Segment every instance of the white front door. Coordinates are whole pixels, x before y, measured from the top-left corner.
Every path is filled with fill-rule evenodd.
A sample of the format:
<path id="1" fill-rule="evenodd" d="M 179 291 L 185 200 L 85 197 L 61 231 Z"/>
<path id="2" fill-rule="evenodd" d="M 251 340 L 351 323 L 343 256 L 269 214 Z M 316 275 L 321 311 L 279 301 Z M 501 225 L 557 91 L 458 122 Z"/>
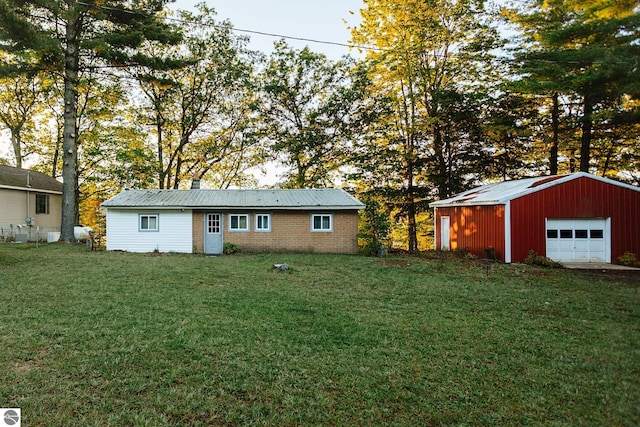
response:
<path id="1" fill-rule="evenodd" d="M 546 219 L 546 256 L 556 261 L 565 262 L 611 262 L 610 247 L 611 249 L 610 219 L 604 218 L 592 218 L 582 219 Z"/>
<path id="2" fill-rule="evenodd" d="M 450 250 L 450 216 L 442 216 L 441 219 L 441 241 L 440 250 Z"/>
<path id="3" fill-rule="evenodd" d="M 205 223 L 204 250 L 206 254 L 223 254 L 223 215 L 219 213 L 205 213 Z"/>

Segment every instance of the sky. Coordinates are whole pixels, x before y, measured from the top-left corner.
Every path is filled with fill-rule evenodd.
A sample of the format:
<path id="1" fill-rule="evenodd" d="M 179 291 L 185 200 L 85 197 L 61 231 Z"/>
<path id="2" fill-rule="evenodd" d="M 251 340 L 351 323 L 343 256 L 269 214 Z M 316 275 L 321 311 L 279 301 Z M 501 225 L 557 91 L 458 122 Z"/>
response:
<path id="1" fill-rule="evenodd" d="M 350 41 L 350 32 L 346 25 L 354 26 L 359 23 L 359 9 L 363 7 L 363 0 L 205 0 L 206 5 L 217 11 L 219 20 L 229 20 L 235 28 L 295 37 L 346 44 Z M 357 56 L 357 52 L 346 47 L 287 39 L 288 44 L 299 50 L 308 45 L 312 51 L 322 53 L 335 60 L 346 54 Z M 250 48 L 267 54 L 272 51 L 273 43 L 280 38 L 247 33 L 237 32 L 251 37 Z M 202 0 L 178 0 L 169 5 L 173 9 L 192 10 L 195 5 Z"/>

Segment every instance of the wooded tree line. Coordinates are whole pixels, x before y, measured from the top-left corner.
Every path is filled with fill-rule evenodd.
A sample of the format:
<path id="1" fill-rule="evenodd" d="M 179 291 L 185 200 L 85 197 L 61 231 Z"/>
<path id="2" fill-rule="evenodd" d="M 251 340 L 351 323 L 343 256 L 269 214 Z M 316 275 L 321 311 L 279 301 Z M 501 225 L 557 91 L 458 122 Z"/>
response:
<path id="1" fill-rule="evenodd" d="M 362 20 L 352 31 L 352 42 L 361 48 L 359 59 L 330 60 L 308 48 L 296 50 L 279 40 L 270 56 L 248 50 L 248 39 L 234 33 L 230 22 L 217 19 L 214 11 L 201 4 L 195 12 L 170 12 L 164 0 L 148 1 L 0 0 L 0 123 L 10 137 L 13 157 L 2 161 L 21 167 L 26 158 L 39 170 L 64 179 L 62 240 L 73 240 L 73 224 L 90 221 L 100 202 L 124 188 L 187 188 L 195 176 L 207 182 L 209 188 L 252 187 L 258 185 L 251 171 L 277 163 L 284 171 L 279 186 L 291 188 L 343 185 L 367 202 L 365 234 L 373 245 L 388 238 L 389 225 L 408 251 L 423 249 L 429 216 L 428 203 L 489 180 L 513 179 L 525 176 L 586 171 L 640 185 L 639 12 L 636 0 L 522 0 L 502 9 L 488 10 L 483 0 L 366 0 L 361 10 Z M 500 25 L 512 29 L 513 37 L 504 38 Z"/>

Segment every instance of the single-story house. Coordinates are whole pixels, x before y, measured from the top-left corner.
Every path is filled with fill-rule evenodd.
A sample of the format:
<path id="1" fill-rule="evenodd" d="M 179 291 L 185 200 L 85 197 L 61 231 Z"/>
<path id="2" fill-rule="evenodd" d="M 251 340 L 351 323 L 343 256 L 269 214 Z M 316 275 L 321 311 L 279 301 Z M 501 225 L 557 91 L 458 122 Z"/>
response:
<path id="1" fill-rule="evenodd" d="M 5 239 L 10 235 L 18 241 L 45 239 L 48 233 L 60 233 L 62 209 L 62 183 L 43 173 L 4 165 L 0 165 L 0 237 Z"/>
<path id="2" fill-rule="evenodd" d="M 447 249 L 466 248 L 476 255 L 485 257 L 487 248 L 494 248 L 497 259 L 507 262 L 523 262 L 531 250 L 560 262 L 594 262 L 615 263 L 626 251 L 640 256 L 640 188 L 613 180 L 580 172 L 564 175 L 540 177 L 509 181 L 482 186 L 459 194 L 449 199 L 433 202 L 436 240 L 436 248 Z"/>
<path id="3" fill-rule="evenodd" d="M 241 250 L 256 251 L 281 251 L 343 253 L 357 253 L 358 212 L 364 205 L 342 189 L 248 190 L 221 190 L 191 189 L 187 190 L 125 190 L 101 205 L 106 211 L 106 228 L 107 250 L 119 250 L 135 252 L 170 252 L 222 254 L 226 242 L 238 245 Z"/>

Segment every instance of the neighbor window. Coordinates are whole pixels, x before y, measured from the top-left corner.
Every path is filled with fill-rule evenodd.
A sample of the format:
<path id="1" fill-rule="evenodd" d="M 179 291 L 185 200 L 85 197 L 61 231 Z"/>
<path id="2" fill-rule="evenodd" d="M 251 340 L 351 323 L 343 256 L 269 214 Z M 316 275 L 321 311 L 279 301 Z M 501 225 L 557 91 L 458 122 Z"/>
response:
<path id="1" fill-rule="evenodd" d="M 312 231 L 332 231 L 332 214 L 312 214 L 311 221 Z"/>
<path id="2" fill-rule="evenodd" d="M 557 238 L 558 236 L 558 230 L 550 229 L 548 230 L 547 231 L 547 238 Z"/>
<path id="3" fill-rule="evenodd" d="M 36 202 L 35 213 L 38 214 L 49 214 L 49 195 L 43 194 L 36 194 Z"/>
<path id="4" fill-rule="evenodd" d="M 139 231 L 159 231 L 159 214 L 139 214 Z"/>
<path id="5" fill-rule="evenodd" d="M 249 231 L 249 218 L 248 214 L 229 214 L 229 231 Z"/>
<path id="6" fill-rule="evenodd" d="M 267 232 L 271 231 L 271 227 L 270 214 L 256 214 L 255 217 L 255 231 L 260 232 Z"/>

